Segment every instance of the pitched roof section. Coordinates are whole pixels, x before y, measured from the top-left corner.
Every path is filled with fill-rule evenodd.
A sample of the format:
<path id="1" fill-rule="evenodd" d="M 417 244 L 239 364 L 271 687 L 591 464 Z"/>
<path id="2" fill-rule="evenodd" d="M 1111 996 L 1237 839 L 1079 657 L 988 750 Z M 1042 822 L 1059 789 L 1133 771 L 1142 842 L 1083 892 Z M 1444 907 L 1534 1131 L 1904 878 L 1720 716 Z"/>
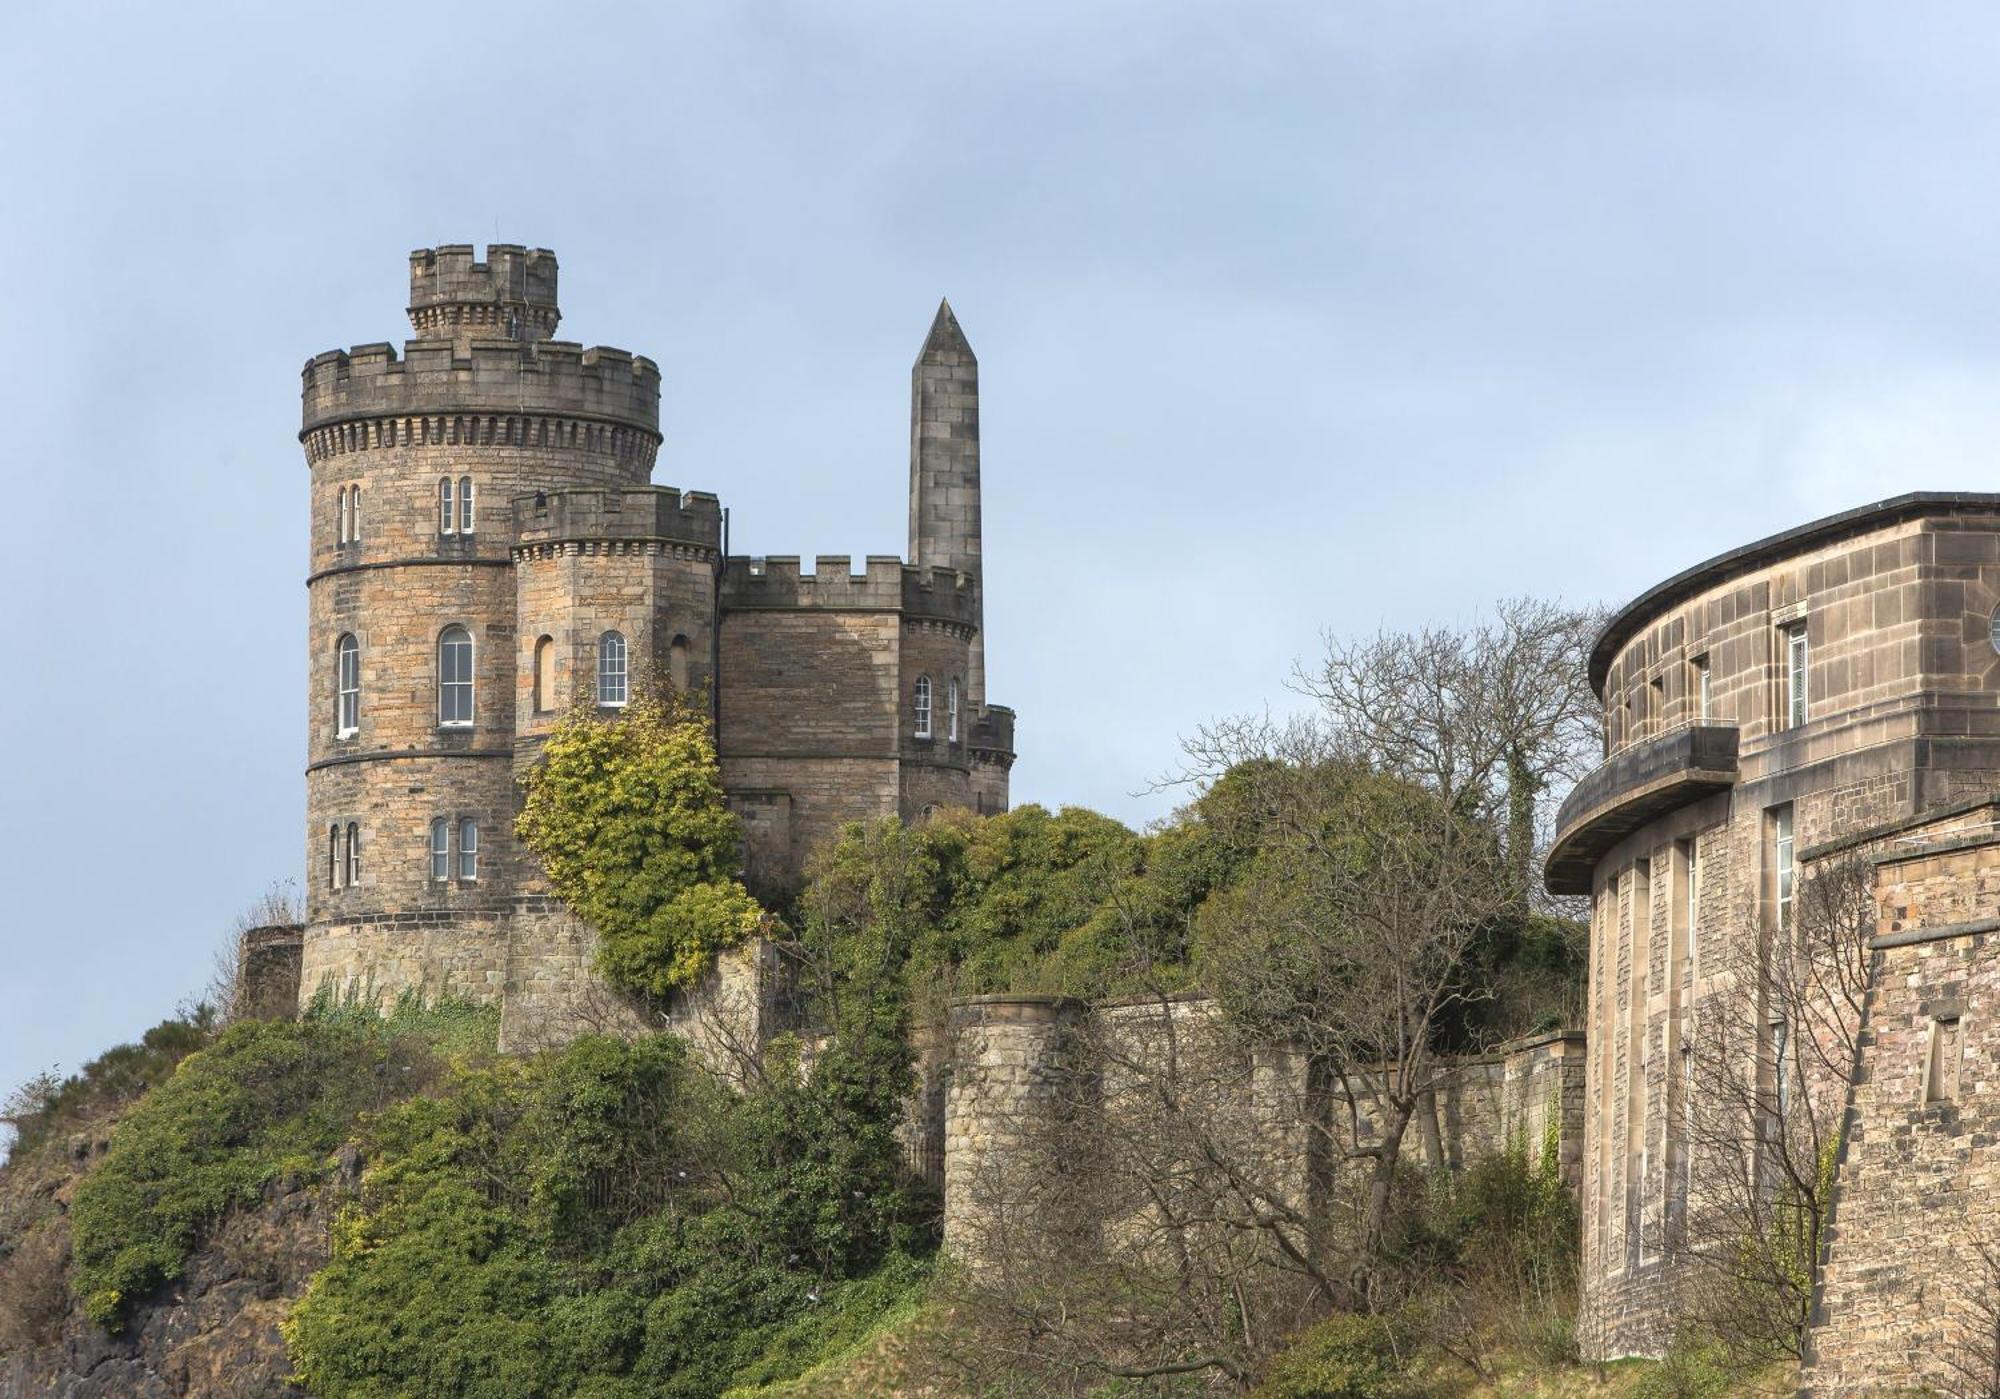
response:
<path id="1" fill-rule="evenodd" d="M 919 363 L 935 362 L 947 355 L 955 354 L 975 363 L 976 358 L 947 300 L 942 298 L 939 307 L 919 357 Z"/>

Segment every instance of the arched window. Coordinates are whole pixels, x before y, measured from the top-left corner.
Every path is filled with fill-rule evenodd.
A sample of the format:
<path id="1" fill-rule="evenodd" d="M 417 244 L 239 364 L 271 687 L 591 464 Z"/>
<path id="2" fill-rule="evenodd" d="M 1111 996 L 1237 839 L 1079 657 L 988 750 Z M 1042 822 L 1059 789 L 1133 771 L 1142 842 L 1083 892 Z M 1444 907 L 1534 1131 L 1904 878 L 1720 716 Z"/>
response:
<path id="1" fill-rule="evenodd" d="M 431 822 L 429 840 L 429 867 L 430 879 L 436 883 L 448 882 L 450 875 L 450 857 L 449 844 L 450 824 L 447 819 L 440 817 Z"/>
<path id="2" fill-rule="evenodd" d="M 358 824 L 351 821 L 346 828 L 346 882 L 350 888 L 358 886 L 360 878 L 361 858 Z"/>
<path id="3" fill-rule="evenodd" d="M 440 534 L 450 534 L 454 532 L 455 521 L 454 512 L 454 493 L 452 480 L 449 476 L 441 478 L 438 486 L 439 530 Z"/>
<path id="4" fill-rule="evenodd" d="M 340 830 L 338 824 L 329 825 L 327 880 L 329 889 L 339 889 L 342 869 L 342 860 L 339 846 Z"/>
<path id="5" fill-rule="evenodd" d="M 360 537 L 360 510 L 361 488 L 358 484 L 350 488 L 349 497 L 348 539 L 350 543 L 358 542 Z"/>
<path id="6" fill-rule="evenodd" d="M 460 823 L 459 880 L 468 882 L 477 880 L 478 838 L 479 833 L 477 820 L 467 819 Z"/>
<path id="7" fill-rule="evenodd" d="M 624 706 L 629 694 L 627 644 L 622 634 L 614 630 L 605 632 L 599 639 L 597 666 L 597 703 L 604 706 Z"/>
<path id="8" fill-rule="evenodd" d="M 949 742 L 957 742 L 959 738 L 959 705 L 960 683 L 958 677 L 954 677 L 948 682 L 947 693 L 947 738 Z"/>
<path id="9" fill-rule="evenodd" d="M 474 484 L 471 476 L 463 476 L 459 483 L 459 511 L 458 524 L 459 532 L 467 535 L 474 533 Z"/>
<path id="10" fill-rule="evenodd" d="M 352 737 L 358 729 L 359 679 L 358 643 L 352 634 L 343 634 L 336 644 L 336 736 L 341 738 Z"/>
<path id="11" fill-rule="evenodd" d="M 465 628 L 455 625 L 446 629 L 440 636 L 438 651 L 438 712 L 440 726 L 469 727 L 474 723 L 473 643 Z"/>
<path id="12" fill-rule="evenodd" d="M 689 664 L 688 660 L 689 642 L 685 636 L 676 636 L 670 645 L 669 652 L 669 679 L 675 691 L 683 691 L 687 688 L 689 679 Z"/>
<path id="13" fill-rule="evenodd" d="M 931 738 L 932 685 L 929 676 L 920 675 L 915 682 L 914 701 L 915 737 L 922 739 Z"/>
<path id="14" fill-rule="evenodd" d="M 546 713 L 554 708 L 555 686 L 555 656 L 553 640 L 548 636 L 543 636 L 536 642 L 533 655 L 533 708 L 536 713 Z"/>
<path id="15" fill-rule="evenodd" d="M 348 542 L 349 518 L 349 502 L 348 489 L 344 486 L 339 489 L 337 496 L 337 544 L 343 545 Z"/>

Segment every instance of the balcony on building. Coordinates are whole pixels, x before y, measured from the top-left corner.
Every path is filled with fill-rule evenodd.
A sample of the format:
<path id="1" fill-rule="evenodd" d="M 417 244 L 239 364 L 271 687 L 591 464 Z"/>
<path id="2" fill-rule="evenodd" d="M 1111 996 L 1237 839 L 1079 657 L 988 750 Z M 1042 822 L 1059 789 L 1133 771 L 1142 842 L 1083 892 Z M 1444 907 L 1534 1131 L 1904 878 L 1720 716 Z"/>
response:
<path id="1" fill-rule="evenodd" d="M 1578 782 L 1557 813 L 1555 838 L 1545 864 L 1545 885 L 1552 894 L 1591 894 L 1595 869 L 1600 859 L 1616 844 L 1646 824 L 1687 805 L 1733 786 L 1738 777 L 1738 731 L 1736 725 L 1704 723 L 1681 726 L 1624 748 Z"/>

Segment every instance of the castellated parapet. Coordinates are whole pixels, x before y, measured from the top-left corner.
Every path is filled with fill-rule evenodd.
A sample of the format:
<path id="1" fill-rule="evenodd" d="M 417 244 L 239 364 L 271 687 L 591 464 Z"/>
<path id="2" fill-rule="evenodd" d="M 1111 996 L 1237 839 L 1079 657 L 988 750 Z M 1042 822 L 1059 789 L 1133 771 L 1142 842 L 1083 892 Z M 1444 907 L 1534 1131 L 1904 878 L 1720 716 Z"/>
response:
<path id="1" fill-rule="evenodd" d="M 571 1012 L 581 1023 L 606 1014 L 587 973 L 595 935 L 562 908 L 512 834 L 519 782 L 557 718 L 575 704 L 614 708 L 656 681 L 710 697 L 728 797 L 746 824 L 746 879 L 769 895 L 796 885 L 810 847 L 848 821 L 954 804 L 1003 811 L 1013 753 L 1013 714 L 975 699 L 973 654 L 982 624 L 977 576 L 958 568 L 871 558 L 860 576 L 835 555 L 801 578 L 796 560 L 724 561 L 725 514 L 717 495 L 650 484 L 659 446 L 660 370 L 640 355 L 549 339 L 560 320 L 555 255 L 514 245 L 448 245 L 411 254 L 409 316 L 417 338 L 319 354 L 303 366 L 301 443 L 312 478 L 306 860 L 310 878 L 298 995 L 362 985 L 387 997 L 416 986 L 503 1002 L 503 1031 L 542 1036 Z M 759 958 L 750 956 L 711 999 L 765 1017 Z M 969 414 L 961 384 L 951 413 Z"/>

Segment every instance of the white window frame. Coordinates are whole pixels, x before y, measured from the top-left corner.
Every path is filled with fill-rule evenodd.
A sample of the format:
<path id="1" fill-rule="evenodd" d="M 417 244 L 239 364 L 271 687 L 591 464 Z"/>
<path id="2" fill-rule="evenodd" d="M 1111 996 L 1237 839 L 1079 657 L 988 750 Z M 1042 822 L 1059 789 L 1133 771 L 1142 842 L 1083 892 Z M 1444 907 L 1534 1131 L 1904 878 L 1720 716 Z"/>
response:
<path id="1" fill-rule="evenodd" d="M 1795 846 L 1792 805 L 1778 807 L 1774 815 L 1774 866 L 1777 930 L 1782 934 L 1790 931 L 1792 923 L 1795 876 Z"/>
<path id="2" fill-rule="evenodd" d="M 953 677 L 947 684 L 947 740 L 954 743 L 959 740 L 959 703 L 960 683 L 957 677 Z"/>
<path id="3" fill-rule="evenodd" d="M 475 668 L 476 656 L 470 630 L 461 624 L 452 624 L 440 632 L 437 647 L 438 725 L 442 728 L 470 728 L 474 726 L 476 714 Z M 462 637 L 465 658 L 463 679 L 450 678 L 447 667 L 447 648 L 456 649 L 461 643 L 453 636 Z M 455 702 L 448 705 L 448 698 L 463 690 L 463 717 L 456 717 L 459 707 Z"/>
<path id="4" fill-rule="evenodd" d="M 448 475 L 441 478 L 438 487 L 438 509 L 439 531 L 440 535 L 450 535 L 455 533 L 454 480 Z"/>
<path id="5" fill-rule="evenodd" d="M 358 639 L 351 633 L 343 633 L 336 645 L 336 738 L 343 739 L 354 737 L 358 732 L 360 682 Z"/>
<path id="6" fill-rule="evenodd" d="M 351 821 L 345 827 L 346 861 L 346 882 L 349 887 L 358 887 L 360 880 L 361 860 L 358 823 Z"/>
<path id="7" fill-rule="evenodd" d="M 469 475 L 459 478 L 458 533 L 469 536 L 474 534 L 475 505 L 475 487 L 473 478 Z"/>
<path id="8" fill-rule="evenodd" d="M 358 483 L 349 487 L 348 521 L 347 538 L 350 544 L 359 542 L 360 518 L 359 507 L 361 487 Z"/>
<path id="9" fill-rule="evenodd" d="M 450 843 L 451 821 L 444 817 L 433 818 L 429 831 L 427 848 L 430 882 L 434 884 L 444 884 L 449 882 L 452 865 Z"/>
<path id="10" fill-rule="evenodd" d="M 458 878 L 461 883 L 476 882 L 478 878 L 479 826 L 476 818 L 462 818 L 458 824 L 459 843 L 458 860 Z"/>
<path id="11" fill-rule="evenodd" d="M 622 708 L 628 703 L 630 689 L 629 678 L 629 648 L 625 636 L 617 630 L 608 630 L 599 637 L 597 661 L 597 702 L 600 706 Z"/>
<path id="12" fill-rule="evenodd" d="M 1786 729 L 1802 727 L 1809 721 L 1809 654 L 1806 623 L 1802 621 L 1785 628 L 1786 718 Z"/>
<path id="13" fill-rule="evenodd" d="M 930 739 L 932 735 L 932 684 L 928 675 L 919 675 L 914 685 L 913 708 L 915 725 L 914 736 L 919 739 Z"/>
<path id="14" fill-rule="evenodd" d="M 348 541 L 348 488 L 343 485 L 338 489 L 336 514 L 337 522 L 337 545 L 345 545 Z"/>
<path id="15" fill-rule="evenodd" d="M 329 890 L 337 890 L 341 888 L 341 877 L 345 867 L 340 848 L 340 835 L 341 829 L 339 823 L 331 823 L 329 827 L 327 873 Z"/>

